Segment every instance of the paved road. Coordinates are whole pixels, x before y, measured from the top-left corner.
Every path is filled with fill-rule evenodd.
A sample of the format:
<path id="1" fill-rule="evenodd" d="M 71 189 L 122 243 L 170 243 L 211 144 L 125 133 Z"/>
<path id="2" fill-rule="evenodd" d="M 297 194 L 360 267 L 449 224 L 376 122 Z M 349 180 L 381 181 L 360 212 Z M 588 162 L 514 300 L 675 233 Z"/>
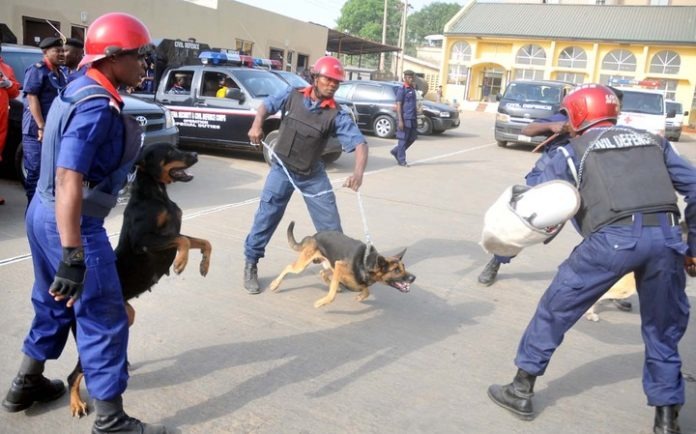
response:
<path id="1" fill-rule="evenodd" d="M 251 222 L 266 169 L 257 159 L 204 155 L 193 169 L 194 182 L 172 187 L 171 194 L 185 212 L 184 232 L 211 240 L 214 249 L 210 274 L 203 279 L 192 265 L 181 275 L 165 278 L 150 292 L 134 302 L 138 317 L 132 330 L 129 356 L 132 366 L 130 385 L 125 397 L 126 411 L 147 421 L 163 423 L 180 433 L 650 433 L 653 413 L 645 404 L 641 383 L 643 351 L 637 313 L 617 312 L 610 304 L 600 309 L 601 322 L 579 321 L 556 354 L 545 376 L 537 381 L 536 407 L 540 414 L 533 422 L 520 422 L 487 400 L 486 389 L 491 382 L 509 382 L 515 370 L 512 362 L 519 337 L 556 268 L 580 238 L 568 229 L 548 246 L 531 248 L 502 269 L 499 282 L 489 288 L 480 288 L 475 279 L 488 258 L 478 245 L 483 213 L 506 186 L 519 181 L 535 160 L 528 148 L 498 149 L 492 135 L 493 113 L 465 113 L 461 128 L 440 136 L 421 138 L 409 152 L 410 168 L 398 168 L 388 152 L 392 142 L 371 138 L 371 156 L 362 192 L 371 238 L 378 249 L 389 255 L 407 246 L 406 264 L 418 276 L 410 294 L 403 295 L 386 286 L 376 285 L 366 303 L 355 302 L 352 294 L 339 294 L 334 304 L 315 310 L 311 304 L 326 292 L 315 266 L 298 277 L 288 277 L 280 292 L 248 296 L 242 288 L 242 244 Z M 9 385 L 20 358 L 19 349 L 32 316 L 29 301 L 32 271 L 22 225 L 21 190 L 17 184 L 0 180 L 0 193 L 9 199 L 0 210 L 0 275 L 4 297 L 0 322 L 0 388 Z M 0 413 L 0 433 L 88 433 L 94 416 L 72 420 L 65 399 L 18 414 Z M 285 241 L 284 228 L 295 219 L 297 237 L 312 233 L 312 226 L 301 199 L 295 196 L 259 270 L 262 284 L 267 284 L 295 256 Z M 339 188 L 337 195 L 345 232 L 357 239 L 365 237 L 355 193 Z M 682 345 L 685 373 L 696 377 L 696 325 L 693 320 Z M 687 382 L 687 403 L 681 418 L 684 432 L 696 433 L 696 382 Z M 47 375 L 65 378 L 75 361 L 75 345 L 69 342 L 61 359 L 47 364 Z M 352 168 L 352 156 L 344 156 L 329 171 L 338 186 Z M 696 137 L 684 136 L 681 151 L 696 162 Z M 107 222 L 111 234 L 120 229 L 120 210 Z M 692 280 L 688 290 L 693 305 L 696 295 Z"/>

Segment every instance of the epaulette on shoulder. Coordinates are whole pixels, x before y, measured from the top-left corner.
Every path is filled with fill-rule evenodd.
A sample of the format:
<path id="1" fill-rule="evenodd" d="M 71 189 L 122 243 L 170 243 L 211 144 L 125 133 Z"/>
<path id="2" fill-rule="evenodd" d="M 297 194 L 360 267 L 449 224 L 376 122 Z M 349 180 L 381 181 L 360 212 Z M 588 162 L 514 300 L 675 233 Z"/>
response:
<path id="1" fill-rule="evenodd" d="M 42 62 L 36 62 L 34 65 L 37 69 L 42 67 L 45 64 Z"/>

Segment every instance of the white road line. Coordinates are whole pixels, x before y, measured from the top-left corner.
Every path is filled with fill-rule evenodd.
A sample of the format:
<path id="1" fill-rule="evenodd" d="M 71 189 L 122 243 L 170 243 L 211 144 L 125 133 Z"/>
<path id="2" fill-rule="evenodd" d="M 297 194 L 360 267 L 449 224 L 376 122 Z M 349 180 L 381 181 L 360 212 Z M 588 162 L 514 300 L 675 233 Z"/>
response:
<path id="1" fill-rule="evenodd" d="M 230 209 L 257 203 L 259 202 L 259 197 L 255 197 L 244 201 L 227 204 L 214 207 L 190 213 L 183 217 L 183 220 L 188 220 Z M 412 165 L 438 160 L 478 150 L 495 145 L 495 143 L 491 143 L 453 152 L 429 157 L 424 159 L 412 161 Z M 31 258 L 31 253 L 25 254 L 9 258 L 0 259 L 0 267 L 3 267 L 27 260 Z M 365 172 L 364 176 L 372 175 L 386 171 L 395 169 L 404 170 L 395 166 L 391 166 L 384 168 Z M 331 181 L 331 185 L 341 185 L 347 178 L 347 176 L 335 179 Z M 119 236 L 120 232 L 109 234 L 109 238 L 114 238 Z"/>

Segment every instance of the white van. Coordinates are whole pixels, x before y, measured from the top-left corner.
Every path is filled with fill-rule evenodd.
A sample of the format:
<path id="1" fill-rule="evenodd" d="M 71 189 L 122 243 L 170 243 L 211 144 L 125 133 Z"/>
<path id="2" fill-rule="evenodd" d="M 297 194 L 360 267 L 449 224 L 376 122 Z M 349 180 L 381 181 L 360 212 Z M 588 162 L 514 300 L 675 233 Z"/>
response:
<path id="1" fill-rule="evenodd" d="M 617 125 L 624 125 L 645 130 L 658 135 L 664 136 L 667 117 L 666 100 L 663 91 L 650 89 L 621 87 L 617 87 L 623 94 L 619 116 Z"/>
<path id="2" fill-rule="evenodd" d="M 682 104 L 676 101 L 668 100 L 666 102 L 667 109 L 666 130 L 665 136 L 671 141 L 679 141 L 682 131 L 683 124 L 685 116 L 688 116 L 689 112 L 683 110 Z"/>

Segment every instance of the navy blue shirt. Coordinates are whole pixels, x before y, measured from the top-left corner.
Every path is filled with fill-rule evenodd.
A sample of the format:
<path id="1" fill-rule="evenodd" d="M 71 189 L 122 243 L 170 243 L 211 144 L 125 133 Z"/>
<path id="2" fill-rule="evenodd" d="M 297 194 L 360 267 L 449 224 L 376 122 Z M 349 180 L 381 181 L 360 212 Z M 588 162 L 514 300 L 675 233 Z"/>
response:
<path id="1" fill-rule="evenodd" d="M 44 60 L 26 68 L 23 89 L 24 97 L 28 94 L 36 95 L 39 99 L 42 115 L 45 122 L 52 102 L 59 92 L 67 84 L 67 77 L 63 68 L 59 67 L 54 72 L 50 69 Z M 25 102 L 22 125 L 22 133 L 27 135 L 38 136 L 38 126 L 29 109 L 29 104 Z"/>
<path id="2" fill-rule="evenodd" d="M 417 100 L 415 88 L 403 85 L 396 90 L 396 102 L 401 104 L 401 111 L 403 121 L 410 120 L 417 120 Z"/>

